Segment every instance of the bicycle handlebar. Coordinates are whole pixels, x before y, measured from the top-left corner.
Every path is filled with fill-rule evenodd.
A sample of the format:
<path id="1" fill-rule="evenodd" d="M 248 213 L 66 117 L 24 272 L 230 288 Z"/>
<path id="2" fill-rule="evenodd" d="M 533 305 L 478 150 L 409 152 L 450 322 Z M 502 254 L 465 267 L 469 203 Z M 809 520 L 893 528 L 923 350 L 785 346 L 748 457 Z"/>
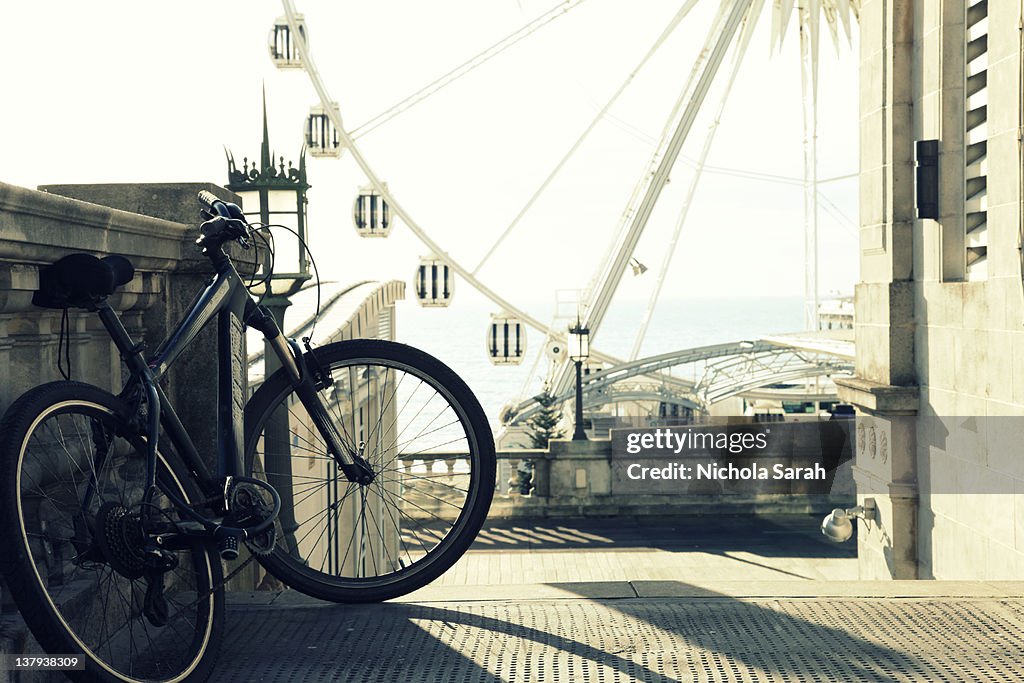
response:
<path id="1" fill-rule="evenodd" d="M 238 240 L 243 241 L 249 236 L 250 228 L 241 209 L 233 203 L 224 202 L 209 191 L 204 190 L 199 192 L 197 198 L 204 210 L 203 217 L 208 219 L 200 227 L 201 235 L 197 242 L 204 252 L 215 258 L 223 243 L 230 240 Z"/>
<path id="2" fill-rule="evenodd" d="M 198 200 L 207 212 L 227 218 L 241 220 L 247 223 L 243 212 L 236 204 L 225 202 L 217 197 L 209 191 L 203 190 L 198 193 Z"/>
<path id="3" fill-rule="evenodd" d="M 198 192 L 198 200 L 206 211 L 227 217 L 231 217 L 228 213 L 226 204 L 212 193 L 206 190 Z"/>

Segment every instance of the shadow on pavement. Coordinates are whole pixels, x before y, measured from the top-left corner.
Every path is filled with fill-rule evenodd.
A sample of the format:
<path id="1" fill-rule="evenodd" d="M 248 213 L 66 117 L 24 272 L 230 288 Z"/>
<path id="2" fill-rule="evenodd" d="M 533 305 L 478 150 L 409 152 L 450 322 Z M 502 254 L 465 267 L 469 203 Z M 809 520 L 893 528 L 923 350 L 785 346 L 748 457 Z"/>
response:
<path id="1" fill-rule="evenodd" d="M 821 516 L 787 515 L 783 516 L 732 516 L 710 517 L 705 516 L 652 518 L 590 518 L 530 520 L 489 520 L 470 550 L 488 552 L 525 550 L 536 551 L 561 550 L 634 551 L 646 549 L 673 552 L 698 551 L 712 553 L 743 551 L 766 557 L 819 558 L 856 558 L 856 543 L 836 544 L 828 542 L 820 533 Z"/>
<path id="2" fill-rule="evenodd" d="M 225 649 L 215 680 L 358 680 L 362 681 L 635 680 L 656 682 L 680 680 L 763 680 L 762 673 L 776 674 L 772 680 L 896 681 L 927 668 L 915 655 L 868 640 L 841 627 L 847 612 L 821 600 L 827 619 L 802 618 L 794 600 L 756 602 L 739 600 L 680 582 L 687 599 L 652 599 L 471 602 L 439 606 L 409 603 L 372 605 L 250 609 L 230 619 Z"/>

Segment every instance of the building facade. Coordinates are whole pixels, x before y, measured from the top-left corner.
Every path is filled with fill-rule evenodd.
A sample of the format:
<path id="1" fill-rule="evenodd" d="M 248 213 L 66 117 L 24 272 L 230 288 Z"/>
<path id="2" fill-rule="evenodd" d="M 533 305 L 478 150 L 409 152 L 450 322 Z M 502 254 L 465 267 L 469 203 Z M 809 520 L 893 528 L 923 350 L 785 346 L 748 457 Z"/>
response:
<path id="1" fill-rule="evenodd" d="M 841 381 L 840 396 L 856 405 L 861 419 L 855 476 L 860 499 L 873 498 L 878 502 L 878 519 L 860 525 L 859 543 L 861 578 L 1018 579 L 1024 576 L 1024 432 L 1024 303 L 1021 266 L 1022 151 L 1019 136 L 1023 125 L 1021 3 L 998 0 L 863 0 L 860 8 L 860 281 L 856 288 L 856 378 Z"/>

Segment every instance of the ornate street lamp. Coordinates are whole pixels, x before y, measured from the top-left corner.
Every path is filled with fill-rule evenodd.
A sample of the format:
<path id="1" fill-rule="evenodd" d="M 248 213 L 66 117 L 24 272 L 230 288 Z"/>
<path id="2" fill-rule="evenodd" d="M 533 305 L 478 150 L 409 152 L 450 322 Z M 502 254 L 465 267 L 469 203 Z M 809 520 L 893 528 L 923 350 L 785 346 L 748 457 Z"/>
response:
<path id="1" fill-rule="evenodd" d="M 590 332 L 588 328 L 584 327 L 579 320 L 569 328 L 568 343 L 568 350 L 569 358 L 575 364 L 576 380 L 575 425 L 573 440 L 587 440 L 583 425 L 582 365 L 589 357 L 589 340 Z"/>
<path id="2" fill-rule="evenodd" d="M 228 152 L 229 181 L 226 187 L 241 197 L 242 209 L 251 224 L 269 226 L 262 233 L 270 232 L 269 242 L 273 245 L 273 271 L 269 278 L 250 288 L 259 295 L 286 335 L 285 311 L 292 304 L 290 299 L 311 277 L 306 249 L 306 193 L 310 186 L 307 182 L 303 149 L 297 169 L 280 157 L 276 166 L 270 150 L 266 110 L 265 92 L 263 102 L 263 137 L 259 164 L 243 159 L 242 169 L 236 167 L 233 156 Z M 282 506 L 279 518 L 282 534 L 279 542 L 290 551 L 295 545 L 294 533 L 297 527 L 293 502 L 293 493 L 290 420 L 286 405 L 280 408 L 268 419 L 264 434 L 264 460 L 268 481 L 281 494 Z M 264 357 L 264 378 L 268 377 L 281 366 L 277 353 L 265 342 Z M 268 277 L 271 254 L 264 249 L 265 257 L 257 276 Z"/>
<path id="3" fill-rule="evenodd" d="M 233 156 L 228 152 L 229 181 L 226 187 L 242 198 L 242 209 L 250 223 L 285 227 L 268 227 L 274 249 L 273 276 L 266 282 L 253 288 L 256 293 L 267 294 L 263 302 L 273 310 L 275 306 L 280 307 L 281 315 L 274 314 L 283 328 L 283 310 L 291 303 L 287 300 L 311 277 L 306 249 L 306 193 L 310 186 L 306 181 L 305 152 L 301 151 L 298 169 L 289 162 L 286 169 L 284 160 L 281 156 L 276 163 L 270 150 L 264 94 L 263 111 L 263 137 L 259 165 L 245 158 L 241 169 L 236 167 Z"/>

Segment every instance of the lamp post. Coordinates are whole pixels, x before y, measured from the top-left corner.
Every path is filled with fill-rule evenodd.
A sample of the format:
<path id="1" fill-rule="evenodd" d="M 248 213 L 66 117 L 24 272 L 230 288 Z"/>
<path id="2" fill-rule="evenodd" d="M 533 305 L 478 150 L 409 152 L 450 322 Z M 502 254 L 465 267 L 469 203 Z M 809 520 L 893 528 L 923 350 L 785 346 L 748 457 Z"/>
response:
<path id="1" fill-rule="evenodd" d="M 229 177 L 227 188 L 239 195 L 242 201 L 242 209 L 250 223 L 268 226 L 279 225 L 288 229 L 268 227 L 274 248 L 272 277 L 251 288 L 274 317 L 283 333 L 287 334 L 285 311 L 291 304 L 291 298 L 311 277 L 306 249 L 306 192 L 310 187 L 306 180 L 305 151 L 300 152 L 298 169 L 289 162 L 287 169 L 282 156 L 276 166 L 270 149 L 264 92 L 263 103 L 263 136 L 259 164 L 243 159 L 242 169 L 237 168 L 232 155 L 227 153 Z M 291 442 L 291 427 L 286 406 L 276 410 L 267 421 L 264 434 L 264 464 L 268 482 L 280 493 L 282 504 L 279 520 L 283 531 L 280 540 L 289 550 L 294 550 L 294 532 L 297 526 L 293 501 Z M 275 351 L 265 342 L 264 355 L 264 378 L 268 377 L 281 366 Z M 264 278 L 270 271 L 269 250 L 261 266 Z"/>
<path id="2" fill-rule="evenodd" d="M 587 440 L 583 425 L 582 365 L 589 357 L 589 338 L 590 332 L 588 328 L 584 327 L 579 320 L 569 328 L 568 343 L 568 352 L 570 360 L 575 364 L 576 378 L 575 425 L 573 440 Z"/>

